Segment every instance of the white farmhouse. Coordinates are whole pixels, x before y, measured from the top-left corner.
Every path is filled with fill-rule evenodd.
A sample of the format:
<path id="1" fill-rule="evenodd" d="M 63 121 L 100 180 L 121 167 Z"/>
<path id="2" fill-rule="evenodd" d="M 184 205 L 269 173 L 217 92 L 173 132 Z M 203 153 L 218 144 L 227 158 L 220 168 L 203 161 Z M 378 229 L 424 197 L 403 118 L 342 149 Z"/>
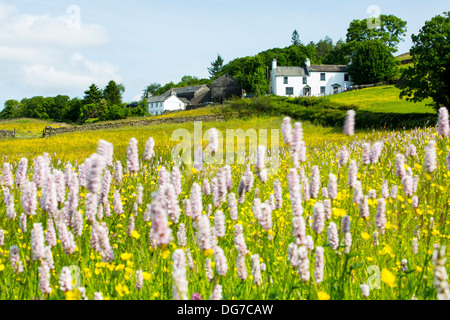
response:
<path id="1" fill-rule="evenodd" d="M 343 92 L 353 84 L 348 73 L 348 65 L 311 65 L 309 59 L 306 59 L 305 67 L 299 67 L 277 66 L 277 62 L 275 58 L 272 63 L 271 79 L 270 83 L 271 93 L 276 95 L 293 97 L 304 96 L 320 96 L 333 94 Z"/>
<path id="2" fill-rule="evenodd" d="M 147 96 L 148 107 L 149 113 L 153 115 L 161 115 L 164 111 L 185 110 L 187 102 L 183 101 L 177 96 L 172 89 L 169 95 L 151 96 Z"/>

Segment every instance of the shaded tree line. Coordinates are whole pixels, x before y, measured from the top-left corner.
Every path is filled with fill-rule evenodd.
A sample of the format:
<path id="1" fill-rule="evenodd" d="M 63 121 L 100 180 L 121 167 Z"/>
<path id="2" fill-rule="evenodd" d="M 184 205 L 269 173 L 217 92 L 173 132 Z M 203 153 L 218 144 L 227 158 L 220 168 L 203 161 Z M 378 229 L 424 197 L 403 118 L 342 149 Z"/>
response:
<path id="1" fill-rule="evenodd" d="M 6 101 L 4 108 L 0 113 L 0 119 L 7 119 L 25 117 L 52 121 L 83 124 L 91 119 L 96 119 L 100 121 L 124 119 L 130 116 L 142 116 L 147 114 L 147 107 L 145 101 L 141 101 L 137 106 L 129 107 L 123 101 L 122 96 L 125 90 L 124 86 L 111 80 L 104 89 L 100 89 L 96 84 L 91 84 L 88 89 L 84 92 L 84 97 L 81 99 L 77 97 L 71 98 L 66 95 L 59 95 L 55 97 L 49 97 L 37 96 L 30 98 L 24 98 L 20 101 L 11 99 Z"/>

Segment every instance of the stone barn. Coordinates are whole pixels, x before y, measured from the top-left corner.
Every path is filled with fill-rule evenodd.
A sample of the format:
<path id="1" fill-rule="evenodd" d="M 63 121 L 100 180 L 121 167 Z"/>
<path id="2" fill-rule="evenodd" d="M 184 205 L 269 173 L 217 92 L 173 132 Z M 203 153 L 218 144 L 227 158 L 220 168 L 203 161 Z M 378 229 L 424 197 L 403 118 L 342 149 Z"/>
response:
<path id="1" fill-rule="evenodd" d="M 242 94 L 242 90 L 237 80 L 228 74 L 224 74 L 210 84 L 211 92 L 211 100 L 214 102 L 223 102 L 224 100 L 232 98 L 234 96 L 240 97 Z"/>

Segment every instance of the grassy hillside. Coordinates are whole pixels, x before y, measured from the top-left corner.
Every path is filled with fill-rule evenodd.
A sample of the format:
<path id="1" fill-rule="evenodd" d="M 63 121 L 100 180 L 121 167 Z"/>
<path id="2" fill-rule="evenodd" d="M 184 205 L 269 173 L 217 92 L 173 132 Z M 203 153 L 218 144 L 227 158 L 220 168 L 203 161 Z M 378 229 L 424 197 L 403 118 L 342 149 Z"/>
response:
<path id="1" fill-rule="evenodd" d="M 409 113 L 436 113 L 433 109 L 425 104 L 431 103 L 430 98 L 422 102 L 418 103 L 409 102 L 404 99 L 400 99 L 399 96 L 400 90 L 392 86 L 381 86 L 379 87 L 367 88 L 335 95 L 329 97 L 330 100 L 345 105 L 357 105 L 360 110 L 365 110 L 373 112 L 392 113 L 400 113 L 404 114 Z"/>

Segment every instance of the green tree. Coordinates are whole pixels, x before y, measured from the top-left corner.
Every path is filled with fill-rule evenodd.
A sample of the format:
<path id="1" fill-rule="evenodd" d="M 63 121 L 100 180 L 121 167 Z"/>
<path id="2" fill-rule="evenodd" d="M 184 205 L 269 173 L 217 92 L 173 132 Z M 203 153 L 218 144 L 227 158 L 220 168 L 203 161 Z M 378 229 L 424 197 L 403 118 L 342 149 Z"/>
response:
<path id="1" fill-rule="evenodd" d="M 379 27 L 376 27 L 373 18 L 358 20 L 356 19 L 351 22 L 347 30 L 346 41 L 349 44 L 354 44 L 368 40 L 378 39 L 384 43 L 389 48 L 391 52 L 396 52 L 399 42 L 403 41 L 407 28 L 406 29 L 407 22 L 393 15 L 379 15 Z"/>
<path id="2" fill-rule="evenodd" d="M 125 90 L 124 86 L 121 84 L 117 84 L 115 81 L 111 80 L 104 89 L 103 92 L 103 97 L 106 101 L 108 105 L 108 106 L 117 105 L 122 105 L 122 95 Z"/>
<path id="3" fill-rule="evenodd" d="M 1 111 L 0 116 L 1 119 L 6 119 L 17 118 L 21 117 L 22 107 L 21 103 L 19 101 L 11 99 L 12 100 L 7 100 L 4 105 L 4 109 Z"/>
<path id="4" fill-rule="evenodd" d="M 299 37 L 299 32 L 298 34 L 297 30 L 294 30 L 292 34 L 291 40 L 291 44 L 295 46 L 299 46 L 303 44 L 302 43 Z"/>
<path id="5" fill-rule="evenodd" d="M 390 51 L 388 47 L 383 44 L 380 40 L 366 40 L 358 45 L 355 53 L 352 58 L 352 63 L 349 67 L 349 73 L 353 81 L 357 84 L 364 84 L 375 83 L 388 80 L 395 75 L 397 61 Z"/>
<path id="6" fill-rule="evenodd" d="M 97 116 L 100 121 L 103 121 L 108 120 L 108 116 L 109 110 L 108 104 L 106 100 L 107 99 L 102 98 L 99 102 L 97 108 Z"/>
<path id="7" fill-rule="evenodd" d="M 251 94 L 264 93 L 268 90 L 267 75 L 267 69 L 262 56 L 258 55 L 253 57 L 247 57 L 244 61 L 242 67 L 235 76 L 239 82 L 241 86 L 247 93 Z"/>
<path id="8" fill-rule="evenodd" d="M 334 44 L 334 46 L 332 51 L 328 53 L 328 54 L 324 59 L 322 62 L 323 64 L 342 65 L 346 65 L 349 63 L 350 59 L 350 51 L 347 44 L 341 39 Z"/>
<path id="9" fill-rule="evenodd" d="M 431 97 L 433 101 L 432 106 L 437 110 L 441 107 L 445 106 L 450 107 L 450 20 L 450 12 L 444 12 L 443 15 L 437 15 L 430 20 L 425 22 L 418 35 L 411 35 L 413 43 L 410 53 L 414 61 L 414 66 L 403 70 L 401 80 L 397 86 L 401 89 L 400 98 L 406 97 L 406 100 L 416 102 L 422 101 L 427 98 Z"/>
<path id="10" fill-rule="evenodd" d="M 332 52 L 334 48 L 332 39 L 328 36 L 326 36 L 325 39 L 322 39 L 315 45 L 316 49 L 316 60 L 318 64 L 322 64 L 328 55 Z"/>
<path id="11" fill-rule="evenodd" d="M 213 79 L 217 78 L 221 73 L 222 72 L 223 64 L 224 61 L 220 55 L 221 54 L 217 54 L 217 57 L 215 61 L 211 62 L 211 67 L 207 69 L 211 77 L 209 78 Z"/>
<path id="12" fill-rule="evenodd" d="M 149 93 L 154 96 L 155 95 L 157 95 L 157 92 L 160 87 L 161 89 L 161 84 L 157 83 L 153 83 L 149 85 L 144 89 L 142 99 L 146 99 L 147 98 Z"/>
<path id="13" fill-rule="evenodd" d="M 88 90 L 84 92 L 85 94 L 84 98 L 83 99 L 83 104 L 96 104 L 99 102 L 103 95 L 102 91 L 94 84 L 91 84 Z"/>
<path id="14" fill-rule="evenodd" d="M 80 114 L 82 109 L 83 103 L 82 99 L 76 98 L 72 98 L 74 99 L 69 100 L 67 104 L 66 109 L 64 109 L 62 116 L 63 121 L 75 123 L 79 121 L 80 119 Z"/>
<path id="15" fill-rule="evenodd" d="M 111 120 L 118 120 L 127 118 L 127 114 L 126 109 L 121 106 L 117 105 L 113 105 L 109 107 L 108 115 L 108 119 Z"/>

